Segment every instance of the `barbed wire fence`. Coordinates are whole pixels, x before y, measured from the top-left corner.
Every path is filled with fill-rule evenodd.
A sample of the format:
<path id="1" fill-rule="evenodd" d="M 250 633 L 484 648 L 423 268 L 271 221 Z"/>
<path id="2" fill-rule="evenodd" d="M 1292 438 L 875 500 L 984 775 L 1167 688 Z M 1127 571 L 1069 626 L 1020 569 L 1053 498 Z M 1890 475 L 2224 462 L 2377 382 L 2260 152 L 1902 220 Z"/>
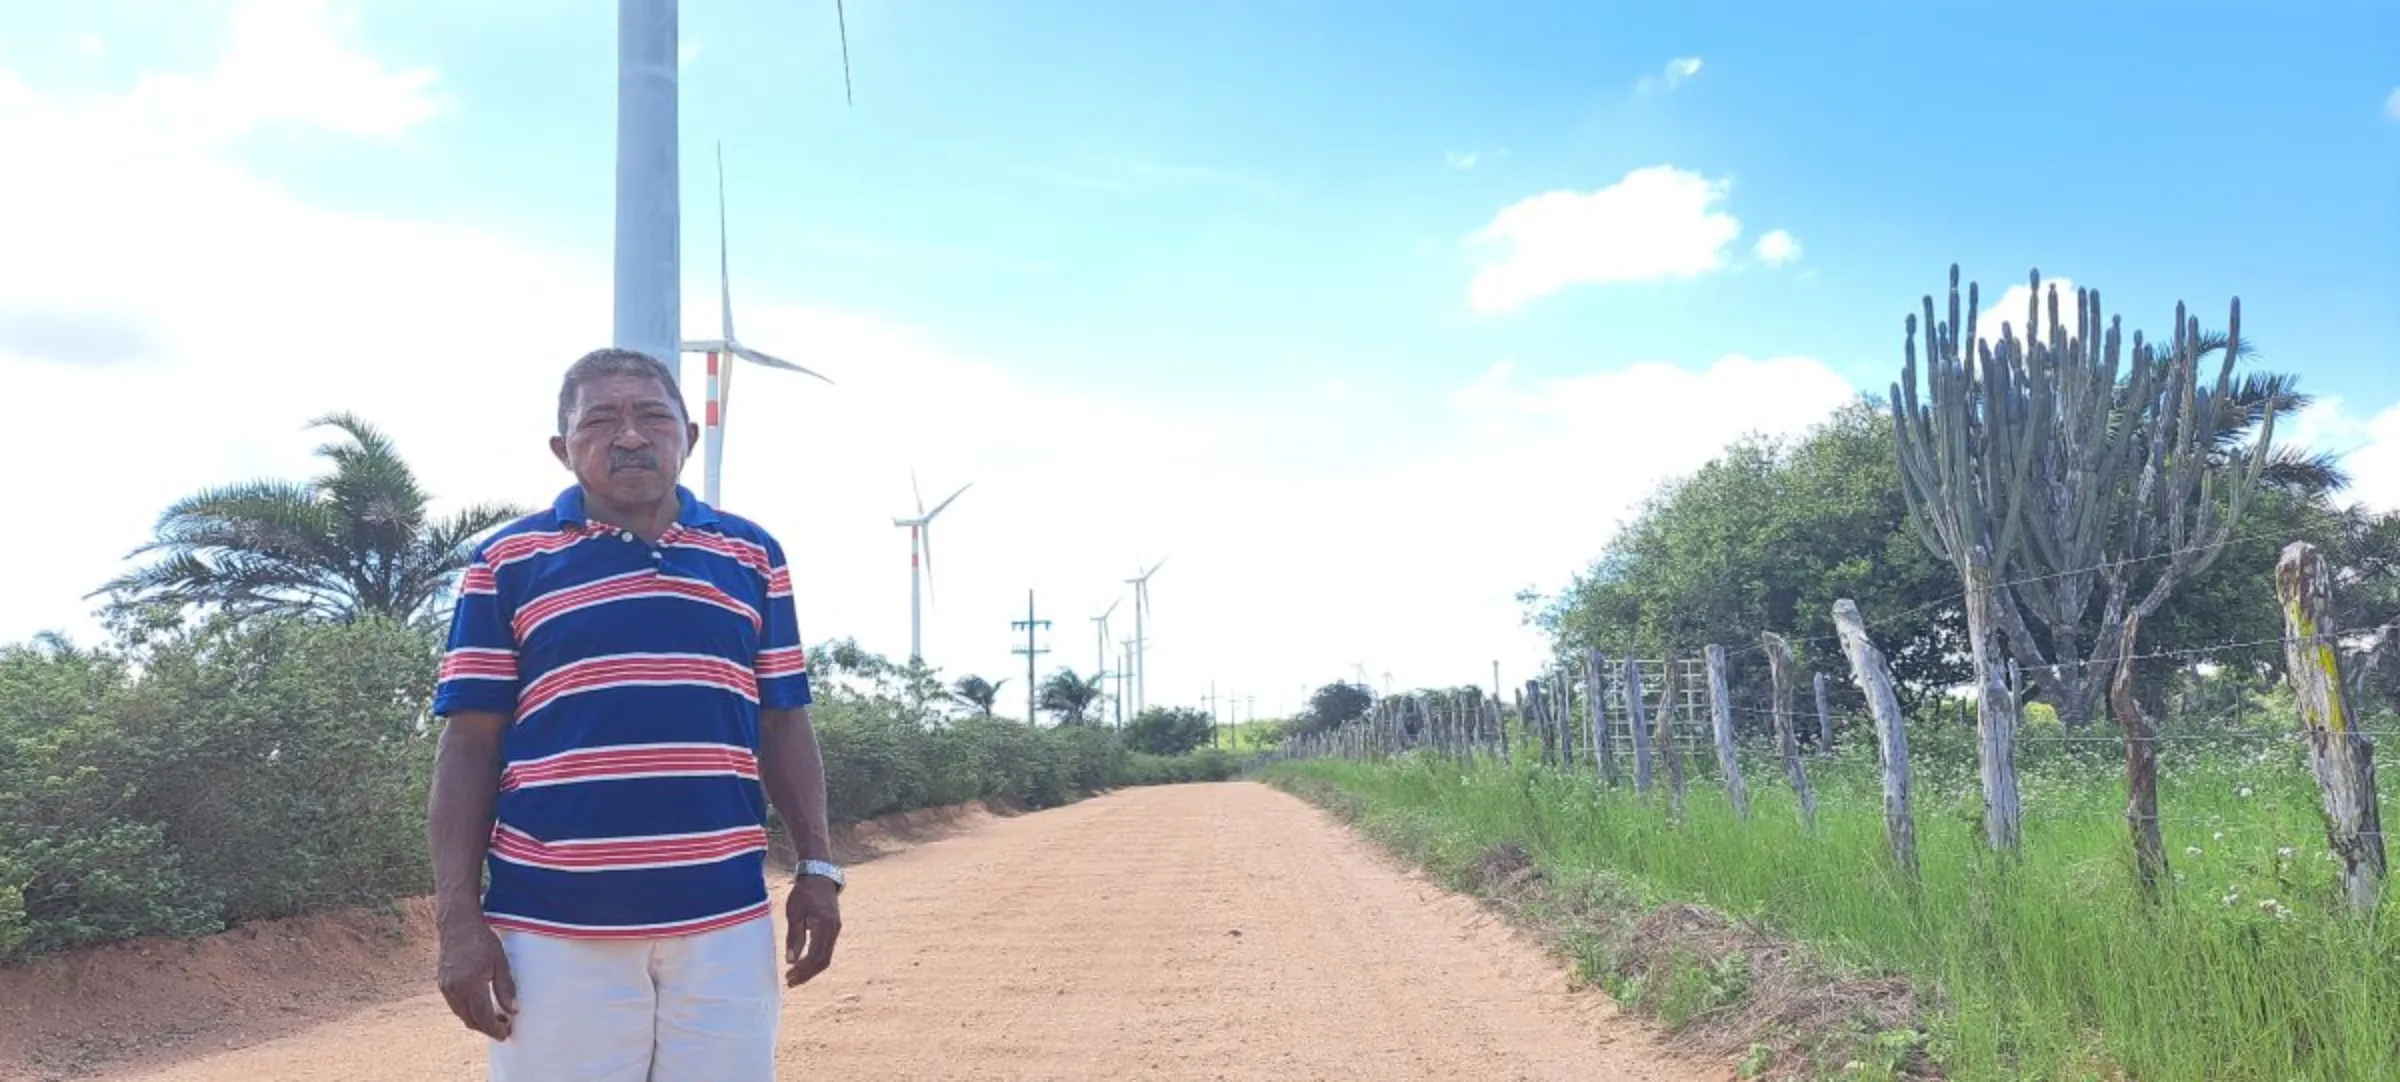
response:
<path id="1" fill-rule="evenodd" d="M 1742 817 L 1749 815 L 1745 757 L 1756 759 L 1764 741 L 1813 824 L 1808 765 L 1867 733 L 1877 745 L 1895 861 L 1914 873 L 1913 815 L 1904 797 L 1910 768 L 1904 733 L 1977 728 L 1973 698 L 1955 698 L 1954 722 L 1935 698 L 1933 715 L 1903 726 L 1898 710 L 1892 672 L 1868 632 L 1920 621 L 1966 598 L 1965 592 L 1866 621 L 1845 601 L 1849 626 L 1830 636 L 1769 636 L 1737 648 L 1708 646 L 1696 656 L 1627 658 L 1589 649 L 1501 695 L 1474 687 L 1383 697 L 1365 718 L 1336 728 L 1289 738 L 1270 759 L 1333 757 L 1370 760 L 1422 753 L 1460 762 L 1527 760 L 1649 797 L 1664 777 L 1674 814 L 1682 814 L 1686 788 L 1699 779 L 1722 791 Z M 2156 755 L 2161 748 L 2305 749 L 2324 800 L 2329 849 L 2341 861 L 2352 904 L 2372 909 L 2387 872 L 2371 758 L 2374 742 L 2400 736 L 2400 716 L 2365 706 L 2341 678 L 2343 649 L 2362 641 L 2389 643 L 2400 623 L 2332 626 L 2329 574 L 2312 547 L 2288 547 L 2276 578 L 2287 625 L 2282 636 L 2120 652 L 2108 661 L 2122 670 L 2142 661 L 2175 660 L 2182 684 L 2166 697 L 2166 726 L 2152 724 L 2139 704 L 2110 701 L 2110 712 L 2135 711 L 2136 719 L 2089 719 L 2090 728 L 2018 726 L 2007 742 L 2017 756 L 2121 752 L 2131 778 L 2142 755 L 2152 763 L 2149 799 L 2137 797 L 2119 821 L 2155 826 L 2162 822 L 2227 829 L 2227 824 L 2164 815 L 2156 808 Z M 2198 679 L 2200 664 L 2246 652 L 2278 655 L 2283 702 L 2253 678 Z M 1774 666 L 1767 705 L 1733 701 L 1731 664 L 1781 648 L 1787 666 Z M 1845 671 L 1787 672 L 1790 646 L 1840 642 Z M 1831 709 L 1828 689 L 1846 683 L 1867 708 Z M 2006 691 L 2023 705 L 2023 683 L 2011 667 Z M 2061 577 L 2064 572 L 2008 580 L 1994 588 Z M 2012 767 L 2006 803 L 2016 805 Z"/>

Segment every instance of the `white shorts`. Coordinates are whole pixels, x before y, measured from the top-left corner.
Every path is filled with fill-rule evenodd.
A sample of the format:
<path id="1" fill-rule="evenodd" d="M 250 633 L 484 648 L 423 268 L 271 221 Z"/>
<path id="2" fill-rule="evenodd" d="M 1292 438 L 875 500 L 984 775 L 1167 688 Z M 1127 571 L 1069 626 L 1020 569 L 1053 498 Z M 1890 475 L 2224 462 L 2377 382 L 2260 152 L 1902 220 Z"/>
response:
<path id="1" fill-rule="evenodd" d="M 502 929 L 498 932 L 514 978 L 518 1008 L 509 1040 L 489 1042 L 490 1082 L 771 1082 L 782 984 L 774 921 L 765 917 L 694 936 L 628 940 L 567 939 Z"/>

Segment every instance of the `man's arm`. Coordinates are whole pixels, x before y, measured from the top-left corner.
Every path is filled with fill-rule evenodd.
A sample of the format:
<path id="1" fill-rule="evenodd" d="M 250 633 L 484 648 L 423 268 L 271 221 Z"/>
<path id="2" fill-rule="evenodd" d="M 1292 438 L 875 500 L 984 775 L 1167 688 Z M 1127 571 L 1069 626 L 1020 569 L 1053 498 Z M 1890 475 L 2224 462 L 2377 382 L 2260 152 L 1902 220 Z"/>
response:
<path id="1" fill-rule="evenodd" d="M 761 782 L 769 800 L 790 831 L 800 859 L 830 861 L 832 855 L 822 756 L 806 706 L 761 709 Z M 840 929 L 839 888 L 826 878 L 804 875 L 796 879 L 787 902 L 786 986 L 798 986 L 829 968 Z"/>
<path id="2" fill-rule="evenodd" d="M 822 753 L 806 706 L 760 710 L 761 742 L 761 781 L 769 801 L 790 832 L 800 860 L 832 860 Z"/>
<path id="3" fill-rule="evenodd" d="M 481 889 L 503 759 L 503 736 L 510 722 L 505 714 L 464 710 L 448 718 L 438 742 L 428 810 L 428 834 L 435 881 L 435 918 L 439 942 L 438 984 L 455 1014 L 471 1028 L 498 1039 L 506 1039 L 516 1007 L 513 980 L 502 947 L 484 919 Z"/>

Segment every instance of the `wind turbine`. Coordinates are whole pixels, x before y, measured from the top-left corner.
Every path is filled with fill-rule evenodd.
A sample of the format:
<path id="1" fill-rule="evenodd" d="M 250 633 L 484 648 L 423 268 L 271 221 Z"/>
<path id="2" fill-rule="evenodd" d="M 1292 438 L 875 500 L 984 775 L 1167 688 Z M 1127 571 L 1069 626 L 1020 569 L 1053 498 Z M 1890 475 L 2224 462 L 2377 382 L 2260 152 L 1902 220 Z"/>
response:
<path id="1" fill-rule="evenodd" d="M 1097 626 L 1096 661 L 1097 667 L 1095 679 L 1115 679 L 1121 686 L 1124 674 L 1120 672 L 1111 672 L 1107 663 L 1108 643 L 1108 620 L 1123 599 L 1120 595 L 1101 615 L 1091 618 Z M 1123 718 L 1121 695 L 1118 699 L 1117 718 L 1120 728 Z"/>
<path id="2" fill-rule="evenodd" d="M 925 507 L 913 468 L 911 472 L 912 492 L 916 497 L 917 517 L 912 519 L 894 517 L 894 525 L 910 530 L 911 552 L 911 611 L 910 656 L 912 660 L 921 660 L 921 621 L 920 576 L 928 588 L 931 580 L 930 523 L 944 510 L 971 486 L 971 482 L 961 487 L 928 511 Z"/>
<path id="3" fill-rule="evenodd" d="M 713 506 L 718 505 L 725 425 L 733 366 L 720 359 L 740 358 L 763 366 L 793 371 L 832 383 L 829 377 L 802 366 L 741 344 L 735 335 L 731 299 L 721 142 L 717 147 L 718 189 L 720 208 L 720 257 L 721 323 L 720 338 L 682 341 L 680 351 L 706 353 L 706 399 L 704 432 L 704 501 Z"/>
<path id="4" fill-rule="evenodd" d="M 1146 706 L 1146 658 L 1147 642 L 1144 627 L 1149 608 L 1148 581 L 1167 561 L 1163 558 L 1126 583 L 1134 587 L 1135 610 L 1134 664 L 1134 685 L 1133 708 L 1137 716 Z"/>

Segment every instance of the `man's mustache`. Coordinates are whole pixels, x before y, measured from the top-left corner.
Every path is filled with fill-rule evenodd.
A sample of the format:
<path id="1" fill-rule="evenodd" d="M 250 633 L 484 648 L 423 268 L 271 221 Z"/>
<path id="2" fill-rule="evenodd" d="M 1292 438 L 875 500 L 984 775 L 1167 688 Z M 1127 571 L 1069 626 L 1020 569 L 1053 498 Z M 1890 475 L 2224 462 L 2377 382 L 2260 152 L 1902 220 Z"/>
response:
<path id="1" fill-rule="evenodd" d="M 654 455 L 646 451 L 629 451 L 612 449 L 609 460 L 609 469 L 611 473 L 630 468 L 642 468 L 654 471 L 660 470 L 660 463 Z"/>

